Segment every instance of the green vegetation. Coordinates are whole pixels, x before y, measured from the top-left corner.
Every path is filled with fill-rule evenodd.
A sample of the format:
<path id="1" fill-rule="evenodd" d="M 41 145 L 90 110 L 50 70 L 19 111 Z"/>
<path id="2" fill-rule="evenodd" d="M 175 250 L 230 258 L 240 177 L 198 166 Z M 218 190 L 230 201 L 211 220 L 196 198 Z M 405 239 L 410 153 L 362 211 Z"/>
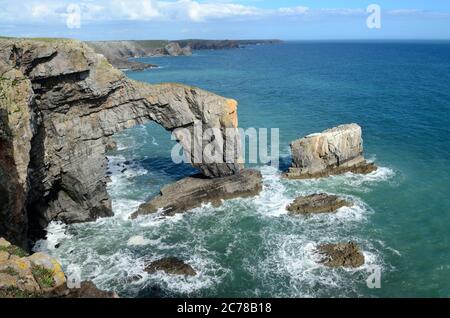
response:
<path id="1" fill-rule="evenodd" d="M 0 247 L 0 251 L 5 251 L 12 255 L 14 255 L 20 257 L 26 257 L 30 255 L 25 251 L 19 247 L 12 245 L 11 245 L 7 247 Z"/>
<path id="2" fill-rule="evenodd" d="M 33 266 L 32 269 L 32 273 L 35 279 L 38 283 L 41 288 L 52 288 L 54 285 L 53 272 L 41 266 Z"/>
<path id="3" fill-rule="evenodd" d="M 0 270 L 0 273 L 9 274 L 7 275 L 14 276 L 19 276 L 19 273 L 17 271 L 10 267 L 5 268 L 7 269 Z"/>
<path id="4" fill-rule="evenodd" d="M 36 41 L 51 42 L 52 42 L 64 40 L 69 40 L 65 38 L 47 38 L 43 37 L 41 38 L 24 38 L 27 39 Z"/>
<path id="5" fill-rule="evenodd" d="M 170 41 L 164 40 L 136 40 L 138 41 L 134 41 L 142 46 L 142 47 L 147 48 L 162 48 L 166 46 L 169 42 Z"/>
<path id="6" fill-rule="evenodd" d="M 0 40 L 12 40 L 10 39 L 17 40 L 29 40 L 40 41 L 49 42 L 53 42 L 61 40 L 67 40 L 67 38 L 51 38 L 45 37 L 27 38 L 20 38 L 14 37 L 0 36 Z"/>
<path id="7" fill-rule="evenodd" d="M 36 298 L 40 296 L 37 294 L 32 293 L 24 291 L 14 287 L 10 287 L 6 288 L 0 288 L 0 298 Z"/>

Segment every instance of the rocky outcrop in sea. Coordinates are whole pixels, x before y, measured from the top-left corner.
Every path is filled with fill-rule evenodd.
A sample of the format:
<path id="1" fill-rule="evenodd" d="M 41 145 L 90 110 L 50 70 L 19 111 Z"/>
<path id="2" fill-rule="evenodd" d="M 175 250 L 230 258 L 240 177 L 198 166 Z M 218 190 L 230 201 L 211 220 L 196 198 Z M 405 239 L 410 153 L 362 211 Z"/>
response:
<path id="1" fill-rule="evenodd" d="M 174 215 L 178 213 L 183 213 L 207 203 L 211 203 L 216 206 L 221 204 L 222 200 L 240 197 L 248 197 L 258 195 L 262 188 L 262 177 L 260 172 L 255 170 L 244 170 L 237 174 L 226 177 L 212 179 L 199 175 L 188 177 L 166 186 L 162 188 L 160 195 L 141 205 L 137 211 L 131 215 L 131 218 L 136 218 L 140 215 L 145 215 L 154 213 L 161 211 L 163 215 Z"/>
<path id="2" fill-rule="evenodd" d="M 321 133 L 312 134 L 291 143 L 292 164 L 285 176 L 292 179 L 300 179 L 317 178 L 349 172 L 365 174 L 375 171 L 378 168 L 372 163 L 363 158 L 363 149 L 362 130 L 360 126 L 356 124 L 348 124 L 326 130 Z"/>
<path id="3" fill-rule="evenodd" d="M 346 243 L 330 244 L 325 244 L 318 246 L 317 251 L 321 259 L 319 262 L 329 267 L 339 267 L 356 268 L 361 266 L 365 264 L 365 259 L 364 255 L 358 245 L 354 242 L 350 242 Z"/>
<path id="4" fill-rule="evenodd" d="M 287 206 L 287 211 L 292 215 L 305 215 L 323 213 L 329 213 L 334 212 L 343 207 L 347 206 L 352 206 L 352 203 L 347 201 L 346 200 L 335 195 L 330 195 L 321 193 L 319 194 L 314 194 L 306 196 L 302 196 L 295 199 L 292 203 Z"/>
<path id="5" fill-rule="evenodd" d="M 111 66 L 105 57 L 96 53 L 86 44 L 73 40 L 24 40 L 8 39 L 0 41 L 0 180 L 0 234 L 19 246 L 28 248 L 30 242 L 43 236 L 43 230 L 51 220 L 57 220 L 67 223 L 85 222 L 112 215 L 111 200 L 106 190 L 107 176 L 106 172 L 107 162 L 105 155 L 107 148 L 111 146 L 111 136 L 115 133 L 138 124 L 154 121 L 170 131 L 181 127 L 191 131 L 196 123 L 200 123 L 202 128 L 233 129 L 237 128 L 237 102 L 194 87 L 175 84 L 151 85 L 130 80 L 123 73 Z M 223 157 L 223 163 L 205 163 L 217 161 L 207 160 L 194 164 L 206 178 L 214 178 L 238 175 L 241 171 L 240 154 L 237 150 L 233 159 Z M 190 145 L 180 142 L 186 148 Z"/>
<path id="6" fill-rule="evenodd" d="M 165 257 L 167 258 L 160 259 L 156 261 L 152 262 L 146 266 L 145 271 L 151 274 L 158 271 L 162 271 L 168 274 L 175 275 L 194 276 L 198 273 L 188 264 L 181 260 L 175 257 Z"/>

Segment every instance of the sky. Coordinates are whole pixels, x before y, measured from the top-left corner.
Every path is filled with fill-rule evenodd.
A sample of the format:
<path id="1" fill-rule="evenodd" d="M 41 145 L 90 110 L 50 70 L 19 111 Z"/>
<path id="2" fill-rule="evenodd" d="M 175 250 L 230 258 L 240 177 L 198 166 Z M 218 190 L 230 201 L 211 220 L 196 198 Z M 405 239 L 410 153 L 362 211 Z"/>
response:
<path id="1" fill-rule="evenodd" d="M 0 0 L 0 35 L 20 37 L 63 37 L 84 40 L 157 39 L 167 39 L 171 40 L 192 38 L 215 39 L 275 39 L 290 40 L 387 39 L 450 39 L 450 1 L 446 0 L 267 0 L 63 0 Z"/>

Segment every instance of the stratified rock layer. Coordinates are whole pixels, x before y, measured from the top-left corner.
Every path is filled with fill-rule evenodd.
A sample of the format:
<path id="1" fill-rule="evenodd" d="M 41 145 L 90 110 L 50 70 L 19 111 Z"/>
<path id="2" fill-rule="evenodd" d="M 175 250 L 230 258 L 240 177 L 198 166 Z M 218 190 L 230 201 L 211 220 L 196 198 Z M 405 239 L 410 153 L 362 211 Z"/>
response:
<path id="1" fill-rule="evenodd" d="M 285 175 L 287 178 L 298 179 L 315 178 L 350 172 L 366 174 L 374 171 L 378 168 L 373 164 L 365 160 L 363 156 L 363 144 L 361 127 L 356 124 L 348 124 L 329 129 L 321 133 L 312 134 L 295 141 L 291 144 L 292 166 Z"/>
<path id="2" fill-rule="evenodd" d="M 200 123 L 201 129 L 216 128 L 222 131 L 228 128 L 236 128 L 237 120 L 236 101 L 224 98 L 197 88 L 174 84 L 150 85 L 130 80 L 121 72 L 113 68 L 103 56 L 96 53 L 84 43 L 71 40 L 0 40 L 0 179 L 0 234 L 22 246 L 27 246 L 27 231 L 33 238 L 41 236 L 40 230 L 52 220 L 60 220 L 68 223 L 94 220 L 99 217 L 112 215 L 111 202 L 106 190 L 106 149 L 111 146 L 110 137 L 115 133 L 138 124 L 154 121 L 171 131 L 181 127 L 192 131 L 195 123 Z M 195 164 L 206 177 L 223 177 L 239 173 L 242 165 L 237 163 L 241 153 L 237 150 L 234 158 L 223 158 L 224 163 L 206 163 L 208 158 Z M 183 141 L 185 149 L 190 145 Z M 211 140 L 203 140 L 206 145 Z"/>
<path id="3" fill-rule="evenodd" d="M 294 200 L 294 202 L 287 206 L 288 213 L 294 215 L 298 214 L 309 215 L 307 214 L 327 213 L 334 212 L 341 208 L 345 206 L 351 206 L 352 204 L 344 199 L 334 195 L 330 195 L 321 193 L 323 194 L 314 194 L 312 195 L 299 197 Z"/>
<path id="4" fill-rule="evenodd" d="M 365 259 L 363 253 L 355 242 L 351 242 L 347 243 L 331 244 L 326 244 L 322 245 L 317 248 L 317 252 L 321 255 L 322 258 L 320 262 L 329 267 L 343 267 L 356 268 L 364 265 Z"/>
<path id="5" fill-rule="evenodd" d="M 145 215 L 155 213 L 161 210 L 163 215 L 172 215 L 185 212 L 192 209 L 200 206 L 204 203 L 211 203 L 215 205 L 221 204 L 222 200 L 243 197 L 256 196 L 262 189 L 262 177 L 260 172 L 255 170 L 244 170 L 239 174 L 222 178 L 208 179 L 198 175 L 182 179 L 161 189 L 161 194 L 147 203 L 141 205 L 138 210 L 130 217 L 134 219 L 140 215 Z"/>

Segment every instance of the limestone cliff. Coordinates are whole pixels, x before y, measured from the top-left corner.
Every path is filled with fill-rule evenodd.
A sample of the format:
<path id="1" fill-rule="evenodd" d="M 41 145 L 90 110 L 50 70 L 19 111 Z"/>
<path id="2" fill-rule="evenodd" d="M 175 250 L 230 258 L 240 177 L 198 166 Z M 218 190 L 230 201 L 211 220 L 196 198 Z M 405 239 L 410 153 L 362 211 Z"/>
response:
<path id="1" fill-rule="evenodd" d="M 298 179 L 324 177 L 331 175 L 348 172 L 361 173 L 369 173 L 374 171 L 378 168 L 374 164 L 366 161 L 363 156 L 363 149 L 362 130 L 360 126 L 356 124 L 349 124 L 332 128 L 319 133 L 312 134 L 291 143 L 292 162 L 292 166 L 286 174 L 288 178 Z"/>
<path id="2" fill-rule="evenodd" d="M 110 199 L 106 190 L 106 148 L 110 138 L 113 134 L 127 128 L 150 121 L 155 121 L 170 131 L 180 127 L 192 129 L 195 121 L 199 121 L 204 128 L 234 128 L 237 123 L 236 102 L 196 88 L 177 84 L 150 85 L 130 80 L 120 71 L 112 67 L 102 55 L 96 53 L 84 43 L 72 40 L 1 40 L 0 46 L 0 235 L 21 246 L 26 246 L 28 237 L 39 237 L 42 229 L 52 220 L 60 220 L 66 222 L 84 222 L 112 214 Z M 235 163 L 219 164 L 195 164 L 204 175 L 210 177 L 230 176 L 241 171 L 241 165 L 237 163 L 240 154 L 236 152 Z"/>
<path id="3" fill-rule="evenodd" d="M 93 41 L 85 43 L 89 46 L 96 52 L 104 55 L 113 66 L 122 69 L 140 70 L 148 68 L 156 67 L 156 65 L 134 61 L 131 61 L 130 58 L 162 56 L 188 56 L 192 54 L 190 46 L 179 47 L 181 46 L 176 42 L 160 41 Z"/>

